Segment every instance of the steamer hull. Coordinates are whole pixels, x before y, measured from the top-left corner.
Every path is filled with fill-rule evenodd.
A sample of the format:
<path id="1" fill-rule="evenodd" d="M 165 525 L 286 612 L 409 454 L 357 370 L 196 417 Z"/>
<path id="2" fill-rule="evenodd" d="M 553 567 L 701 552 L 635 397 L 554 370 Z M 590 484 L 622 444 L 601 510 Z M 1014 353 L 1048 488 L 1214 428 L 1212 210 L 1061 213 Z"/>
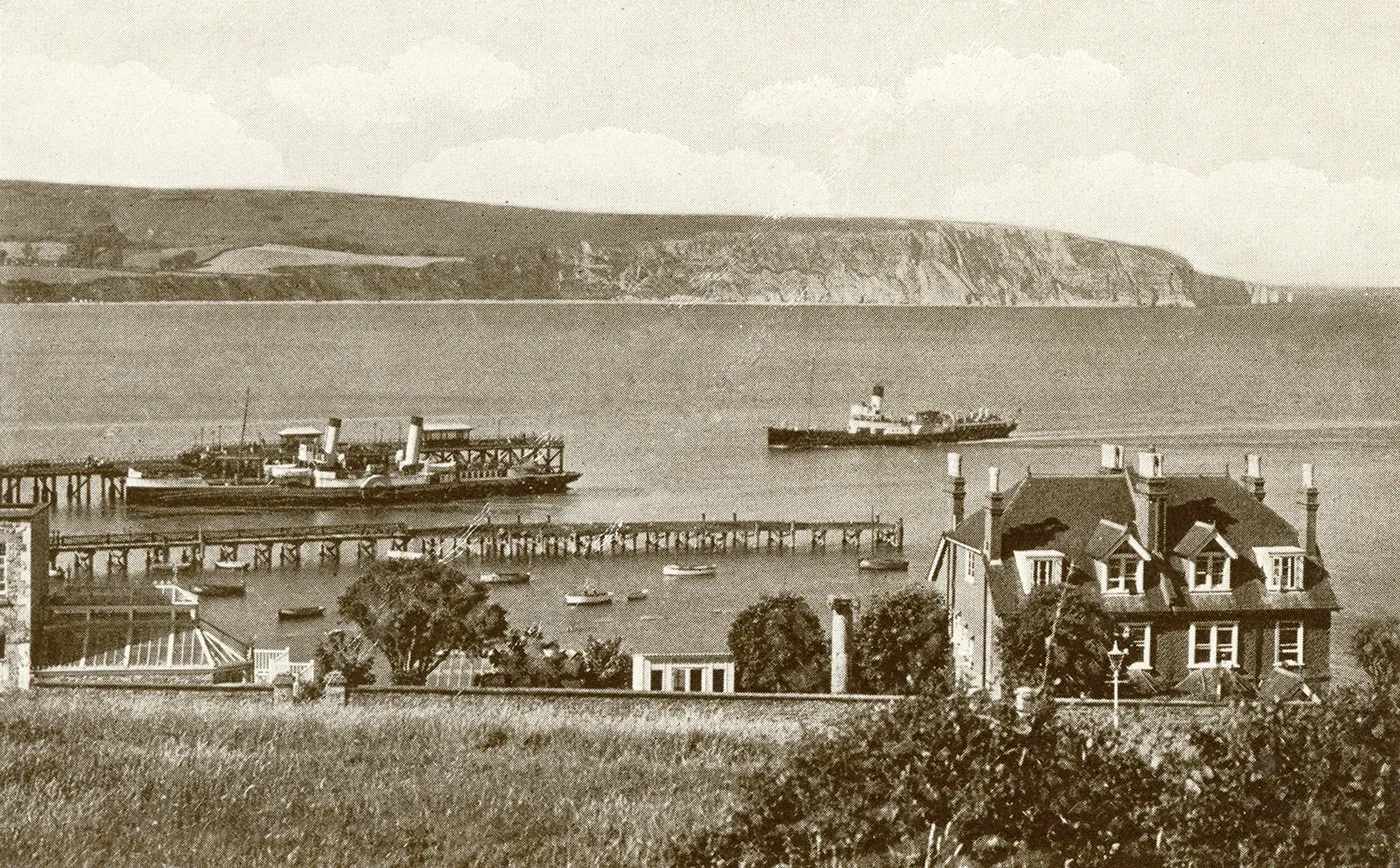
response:
<path id="1" fill-rule="evenodd" d="M 143 485 L 141 480 L 128 480 L 125 494 L 127 505 L 134 507 L 216 507 L 309 508 L 345 506 L 369 506 L 448 502 L 564 492 L 582 474 L 575 472 L 552 473 L 437 481 L 422 484 L 319 487 L 281 484 L 223 484 L 201 480 L 180 484 Z"/>
<path id="2" fill-rule="evenodd" d="M 935 446 L 943 444 L 1002 438 L 1009 436 L 1016 427 L 1014 420 L 993 422 L 962 424 L 948 429 L 910 433 L 882 433 L 852 432 L 836 429 L 802 429 L 779 427 L 768 427 L 767 444 L 769 449 L 803 449 L 890 446 Z"/>

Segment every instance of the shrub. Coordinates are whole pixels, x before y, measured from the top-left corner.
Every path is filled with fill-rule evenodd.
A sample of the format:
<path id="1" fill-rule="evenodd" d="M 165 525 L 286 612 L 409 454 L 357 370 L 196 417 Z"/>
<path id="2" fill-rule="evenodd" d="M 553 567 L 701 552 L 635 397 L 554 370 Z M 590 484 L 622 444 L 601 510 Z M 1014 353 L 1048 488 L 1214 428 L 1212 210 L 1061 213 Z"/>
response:
<path id="1" fill-rule="evenodd" d="M 887 596 L 877 595 L 859 620 L 853 641 L 857 687 L 864 692 L 884 694 L 907 694 L 942 689 L 947 685 L 949 656 L 948 639 L 948 614 L 943 598 L 935 591 L 917 587 L 908 587 Z"/>
<path id="2" fill-rule="evenodd" d="M 519 687 L 551 687 L 620 688 L 628 686 L 630 678 L 630 656 L 623 651 L 621 637 L 601 641 L 589 635 L 583 651 L 561 649 L 557 642 L 547 639 L 537 624 L 523 631 L 513 629 L 487 655 L 495 670 L 483 680 L 490 686 Z"/>
<path id="3" fill-rule="evenodd" d="M 816 693 L 828 689 L 829 665 L 826 638 L 818 618 L 803 598 L 788 593 L 765 597 L 738 614 L 729 631 L 728 646 L 735 659 L 737 689 L 742 691 Z"/>
<path id="4" fill-rule="evenodd" d="M 1053 864 L 1136 866 L 1157 864 L 1146 816 L 1155 803 L 1157 777 L 1137 753 L 1121 748 L 1112 733 L 1079 730 L 1058 720 L 1052 707 L 1045 704 L 1023 719 L 1007 704 L 973 696 L 911 698 L 853 717 L 830 734 L 808 735 L 795 749 L 783 769 L 752 777 L 743 787 L 740 807 L 724 826 L 682 841 L 675 858 L 678 865 L 825 865 L 878 856 L 892 864 L 923 858 L 932 826 L 942 830 L 945 849 L 972 851 L 994 860 L 1015 851 L 1057 856 Z"/>
<path id="5" fill-rule="evenodd" d="M 1363 622 L 1352 637 L 1350 645 L 1351 651 L 1358 664 L 1367 674 L 1376 690 L 1385 690 L 1400 685 L 1400 617 L 1390 615 L 1369 618 Z"/>
<path id="6" fill-rule="evenodd" d="M 996 634 L 1002 654 L 1005 678 L 1012 684 L 1034 686 L 1060 696 L 1103 696 L 1110 677 L 1107 653 L 1113 642 L 1113 628 L 1097 597 L 1073 585 L 1061 584 L 1034 588 L 1020 608 L 1006 617 Z"/>
<path id="7" fill-rule="evenodd" d="M 341 672 L 348 687 L 358 687 L 373 684 L 376 679 L 374 668 L 374 646 L 361 633 L 332 630 L 327 633 L 314 652 L 316 668 L 323 675 L 333 671 Z"/>

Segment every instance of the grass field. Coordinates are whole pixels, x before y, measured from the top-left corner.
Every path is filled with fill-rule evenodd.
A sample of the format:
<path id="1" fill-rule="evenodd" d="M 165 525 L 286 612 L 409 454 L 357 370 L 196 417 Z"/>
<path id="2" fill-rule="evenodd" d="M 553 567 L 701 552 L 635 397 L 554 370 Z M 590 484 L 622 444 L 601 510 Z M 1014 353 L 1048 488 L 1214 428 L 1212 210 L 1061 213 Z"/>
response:
<path id="1" fill-rule="evenodd" d="M 205 696 L 44 692 L 3 697 L 0 707 L 0 858 L 5 864 L 83 865 L 645 865 L 661 863 L 668 838 L 723 818 L 739 777 L 777 759 L 801 731 L 798 725 L 750 715 L 733 703 L 684 708 L 667 704 L 511 705 L 490 699 L 473 703 L 340 708 L 321 703 L 285 707 Z"/>

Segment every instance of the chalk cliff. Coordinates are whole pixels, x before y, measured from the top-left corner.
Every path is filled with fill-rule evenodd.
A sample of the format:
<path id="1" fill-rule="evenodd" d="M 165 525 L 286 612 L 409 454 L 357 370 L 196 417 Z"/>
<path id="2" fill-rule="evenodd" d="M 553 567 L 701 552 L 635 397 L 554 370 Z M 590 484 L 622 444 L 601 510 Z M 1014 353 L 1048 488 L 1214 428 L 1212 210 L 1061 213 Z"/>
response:
<path id="1" fill-rule="evenodd" d="M 169 191 L 0 182 L 0 241 L 13 246 L 101 238 L 125 240 L 128 246 L 91 270 L 0 266 L 0 300 L 252 299 L 631 299 L 742 302 L 954 305 L 1179 306 L 1249 303 L 1253 285 L 1199 273 L 1182 257 L 1162 250 L 1047 230 L 942 221 L 671 215 L 584 214 L 401 198 L 288 191 Z M 374 262 L 281 266 L 257 274 L 199 273 L 198 269 L 168 270 L 174 261 L 205 262 L 217 252 L 259 245 L 296 245 L 379 257 L 417 257 L 392 265 Z M 455 258 L 423 265 L 423 257 Z"/>

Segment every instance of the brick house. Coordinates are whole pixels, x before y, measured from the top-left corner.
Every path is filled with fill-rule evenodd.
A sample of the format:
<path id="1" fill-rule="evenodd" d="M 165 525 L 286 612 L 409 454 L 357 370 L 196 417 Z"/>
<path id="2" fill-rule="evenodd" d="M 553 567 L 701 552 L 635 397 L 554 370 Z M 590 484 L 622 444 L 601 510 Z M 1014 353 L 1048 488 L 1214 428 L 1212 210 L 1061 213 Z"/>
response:
<path id="1" fill-rule="evenodd" d="M 942 535 L 928 578 L 948 600 L 956 677 L 965 688 L 1000 690 L 1001 667 L 995 634 L 1003 618 L 1016 610 L 1036 586 L 1071 583 L 1095 592 L 1127 648 L 1124 679 L 1137 694 L 1214 697 L 1260 693 L 1278 697 L 1307 696 L 1328 683 L 1331 618 L 1339 606 L 1316 539 L 1318 500 L 1311 465 L 1303 465 L 1300 532 L 1264 502 L 1264 484 L 1258 456 L 1247 456 L 1248 471 L 1241 481 L 1221 475 L 1170 475 L 1163 472 L 1163 456 L 1155 451 L 1139 454 L 1137 468 L 1125 467 L 1121 448 L 1104 445 L 1098 473 L 1078 476 L 1028 475 L 1002 493 L 997 468 L 990 468 L 986 507 L 964 516 L 965 487 L 958 455 L 948 455 L 954 528 Z"/>

